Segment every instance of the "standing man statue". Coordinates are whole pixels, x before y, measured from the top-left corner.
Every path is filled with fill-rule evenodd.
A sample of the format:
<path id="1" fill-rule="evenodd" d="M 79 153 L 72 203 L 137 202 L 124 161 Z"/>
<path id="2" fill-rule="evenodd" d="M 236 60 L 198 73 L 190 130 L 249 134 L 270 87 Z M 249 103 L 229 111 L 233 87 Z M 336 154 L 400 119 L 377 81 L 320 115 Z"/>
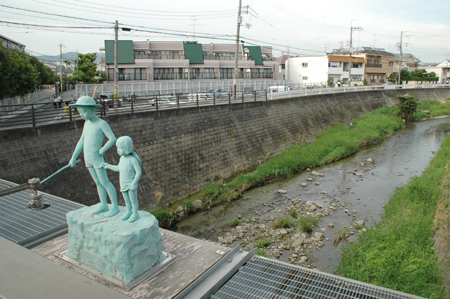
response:
<path id="1" fill-rule="evenodd" d="M 116 190 L 113 184 L 109 181 L 106 170 L 102 166 L 105 161 L 103 157 L 107 150 L 111 148 L 115 143 L 116 139 L 114 134 L 106 121 L 99 118 L 95 115 L 95 109 L 103 106 L 97 104 L 93 98 L 88 96 L 83 96 L 78 99 L 76 103 L 69 106 L 77 108 L 81 116 L 85 121 L 83 131 L 71 158 L 69 164 L 72 168 L 76 163 L 77 158 L 83 150 L 85 163 L 96 185 L 100 199 L 100 205 L 93 213 L 94 215 L 107 211 L 105 217 L 111 217 L 119 213 Z M 112 209 L 108 211 L 108 206 L 107 197 L 107 192 L 112 204 Z M 103 140 L 105 136 L 108 140 L 102 148 Z"/>

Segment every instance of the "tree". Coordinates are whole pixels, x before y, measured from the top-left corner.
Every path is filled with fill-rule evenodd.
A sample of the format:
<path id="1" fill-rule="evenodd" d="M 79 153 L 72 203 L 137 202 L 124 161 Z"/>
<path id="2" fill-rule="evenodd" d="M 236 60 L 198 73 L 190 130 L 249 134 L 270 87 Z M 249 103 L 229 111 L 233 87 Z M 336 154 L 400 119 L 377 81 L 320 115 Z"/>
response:
<path id="1" fill-rule="evenodd" d="M 417 97 L 413 94 L 405 94 L 403 95 L 397 95 L 395 96 L 399 102 L 398 105 L 399 110 L 402 119 L 408 120 L 410 116 L 412 116 L 416 113 L 417 109 L 418 101 Z"/>
<path id="2" fill-rule="evenodd" d="M 73 80 L 89 84 L 97 83 L 97 79 L 95 78 L 96 74 L 96 69 L 97 67 L 94 62 L 96 59 L 96 53 L 91 53 L 83 54 L 79 53 L 78 56 L 79 60 L 78 65 L 79 70 L 77 76 L 77 67 L 74 68 L 73 76 Z"/>
<path id="3" fill-rule="evenodd" d="M 23 51 L 12 50 L 6 49 L 0 42 L 0 99 L 15 96 L 21 96 L 34 91 L 39 86 L 45 84 L 50 84 L 54 83 L 54 78 L 50 69 L 36 58 L 28 55 Z"/>

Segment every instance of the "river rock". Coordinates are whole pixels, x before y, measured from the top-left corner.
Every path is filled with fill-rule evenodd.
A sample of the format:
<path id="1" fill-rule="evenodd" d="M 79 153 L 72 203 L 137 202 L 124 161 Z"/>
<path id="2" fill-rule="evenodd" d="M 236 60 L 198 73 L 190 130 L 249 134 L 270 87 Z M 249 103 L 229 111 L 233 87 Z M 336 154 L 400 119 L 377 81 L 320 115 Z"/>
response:
<path id="1" fill-rule="evenodd" d="M 297 238 L 292 244 L 293 247 L 296 247 L 301 245 L 305 243 L 306 241 L 306 234 L 302 234 L 301 236 L 297 237 Z"/>
<path id="2" fill-rule="evenodd" d="M 354 222 L 356 223 L 356 224 L 361 227 L 365 224 L 365 221 L 363 220 L 358 220 Z"/>
<path id="3" fill-rule="evenodd" d="M 283 208 L 278 208 L 274 211 L 277 213 L 282 213 L 283 212 Z"/>
<path id="4" fill-rule="evenodd" d="M 320 182 L 315 182 L 315 185 L 320 185 Z"/>
<path id="5" fill-rule="evenodd" d="M 281 235 L 286 235 L 288 233 L 287 230 L 283 229 L 281 229 L 280 232 Z"/>
<path id="6" fill-rule="evenodd" d="M 202 208 L 203 203 L 202 200 L 198 199 L 200 200 L 195 200 L 193 203 L 194 206 L 197 210 Z"/>
<path id="7" fill-rule="evenodd" d="M 316 232 L 315 235 L 314 240 L 316 241 L 320 241 L 324 238 L 324 234 L 321 232 Z"/>
<path id="8" fill-rule="evenodd" d="M 373 163 L 373 160 L 370 158 L 369 158 L 365 160 L 367 161 L 365 162 L 369 163 Z"/>
<path id="9" fill-rule="evenodd" d="M 333 228 L 334 226 L 333 222 L 332 224 L 331 222 L 328 226 L 328 227 Z"/>
<path id="10" fill-rule="evenodd" d="M 282 194 L 286 194 L 287 192 L 287 191 L 280 189 L 279 188 L 278 193 Z"/>
<path id="11" fill-rule="evenodd" d="M 313 179 L 311 178 L 307 178 L 307 181 L 313 181 Z"/>
<path id="12" fill-rule="evenodd" d="M 300 185 L 303 187 L 307 187 L 307 183 L 301 183 Z"/>

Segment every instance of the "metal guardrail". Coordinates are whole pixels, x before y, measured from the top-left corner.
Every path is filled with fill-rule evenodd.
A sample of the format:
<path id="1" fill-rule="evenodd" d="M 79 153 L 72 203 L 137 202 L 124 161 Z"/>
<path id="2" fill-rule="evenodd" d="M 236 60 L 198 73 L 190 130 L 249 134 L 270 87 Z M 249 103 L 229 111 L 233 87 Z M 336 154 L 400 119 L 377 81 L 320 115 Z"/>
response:
<path id="1" fill-rule="evenodd" d="M 310 95 L 331 94 L 372 90 L 397 89 L 450 88 L 450 84 L 431 84 L 427 85 L 388 85 L 360 86 L 329 88 L 308 88 L 292 86 L 288 91 L 272 92 L 268 89 L 260 90 L 253 90 L 249 89 L 237 92 L 236 96 L 230 91 L 224 91 L 212 93 L 184 93 L 152 94 L 141 96 L 136 96 L 122 97 L 117 101 L 108 98 L 104 99 L 97 98 L 98 103 L 103 104 L 102 108 L 96 110 L 96 115 L 102 118 L 112 115 L 153 111 L 177 109 L 192 107 L 210 106 L 261 101 L 276 100 L 284 98 L 300 97 Z M 66 122 L 81 119 L 76 109 L 72 108 L 64 103 L 57 104 L 45 102 L 22 105 L 12 105 L 11 110 L 4 109 L 0 105 L 0 129 L 6 129 L 26 127 L 33 127 L 50 124 Z"/>

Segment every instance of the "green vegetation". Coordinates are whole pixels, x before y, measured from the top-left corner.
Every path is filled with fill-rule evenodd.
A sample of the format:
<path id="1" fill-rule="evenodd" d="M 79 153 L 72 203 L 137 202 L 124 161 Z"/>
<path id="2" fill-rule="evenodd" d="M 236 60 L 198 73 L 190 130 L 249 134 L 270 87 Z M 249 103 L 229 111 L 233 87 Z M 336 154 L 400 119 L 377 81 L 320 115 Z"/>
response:
<path id="1" fill-rule="evenodd" d="M 407 120 L 415 114 L 417 110 L 418 100 L 418 98 L 413 94 L 405 94 L 403 95 L 397 95 L 395 96 L 399 102 L 397 106 L 400 113 L 401 118 Z"/>
<path id="2" fill-rule="evenodd" d="M 271 239 L 268 237 L 267 237 L 263 236 L 265 237 L 261 237 L 257 239 L 256 240 L 256 244 L 257 248 L 263 248 L 267 246 L 271 243 Z"/>
<path id="3" fill-rule="evenodd" d="M 239 223 L 239 218 L 237 217 L 233 218 L 231 221 L 231 225 L 233 226 L 237 226 Z"/>
<path id="4" fill-rule="evenodd" d="M 196 210 L 195 206 L 194 205 L 191 201 L 186 201 L 185 204 L 187 214 L 190 214 L 195 212 Z"/>
<path id="5" fill-rule="evenodd" d="M 51 70 L 35 57 L 30 56 L 23 51 L 12 50 L 6 49 L 0 42 L 0 99 L 16 96 L 21 96 L 34 91 L 38 87 L 42 85 L 55 83 L 56 79 Z"/>
<path id="6" fill-rule="evenodd" d="M 255 248 L 254 253 L 257 255 L 262 256 L 267 258 L 269 257 L 267 253 L 264 249 L 260 248 Z"/>
<path id="7" fill-rule="evenodd" d="M 417 111 L 412 118 L 415 119 L 419 119 L 431 117 L 435 117 L 445 115 L 450 115 L 450 103 L 447 103 L 443 104 L 437 101 L 433 100 L 423 100 L 418 102 Z M 424 112 L 424 110 L 426 110 L 430 111 L 430 114 Z M 447 101 L 450 100 L 450 99 L 447 99 Z"/>
<path id="8" fill-rule="evenodd" d="M 421 176 L 414 179 L 406 186 L 397 189 L 388 203 L 385 207 L 385 212 L 380 222 L 359 236 L 357 242 L 344 247 L 343 256 L 336 270 L 338 274 L 354 279 L 428 298 L 444 298 L 442 282 L 440 281 L 437 258 L 434 253 L 434 218 L 439 200 L 443 197 L 448 187 L 441 187 L 446 171 L 446 166 L 450 158 L 450 136 L 447 136 L 441 144 L 441 148 L 426 171 Z"/>
<path id="9" fill-rule="evenodd" d="M 280 217 L 271 225 L 276 228 L 290 228 L 296 226 L 296 223 L 294 219 L 293 219 L 289 216 L 282 216 L 284 217 Z"/>
<path id="10" fill-rule="evenodd" d="M 402 69 L 401 72 L 401 80 L 406 82 L 411 81 L 438 81 L 440 77 L 437 77 L 435 72 L 431 72 L 429 73 L 424 69 L 415 69 L 414 71 L 410 72 L 406 69 Z M 389 81 L 394 82 L 398 82 L 398 73 L 392 73 L 389 77 Z"/>
<path id="11" fill-rule="evenodd" d="M 96 70 L 97 67 L 94 62 L 96 59 L 96 53 L 90 53 L 84 54 L 78 53 L 78 62 L 79 70 L 77 76 L 77 66 L 75 66 L 72 78 L 72 80 L 77 81 L 77 80 L 87 84 L 101 83 L 107 80 L 105 72 L 100 72 Z"/>
<path id="12" fill-rule="evenodd" d="M 250 216 L 244 221 L 247 223 L 252 223 L 253 222 L 253 218 L 254 217 Z"/>
<path id="13" fill-rule="evenodd" d="M 297 219 L 298 215 L 297 211 L 293 208 L 292 207 L 289 211 L 289 214 L 292 218 Z"/>
<path id="14" fill-rule="evenodd" d="M 341 240 L 345 240 L 346 239 L 350 236 L 350 232 L 349 228 L 345 227 L 343 227 L 337 232 L 333 239 L 333 242 L 336 244 L 338 244 Z"/>
<path id="15" fill-rule="evenodd" d="M 311 232 L 315 225 L 316 226 L 318 222 L 318 219 L 311 215 L 303 216 L 303 215 L 298 218 L 298 222 L 301 230 L 305 232 Z"/>
<path id="16" fill-rule="evenodd" d="M 164 209 L 157 209 L 151 212 L 155 217 L 158 221 L 160 226 L 162 227 L 166 227 L 170 226 L 175 216 L 171 214 L 171 213 Z"/>

